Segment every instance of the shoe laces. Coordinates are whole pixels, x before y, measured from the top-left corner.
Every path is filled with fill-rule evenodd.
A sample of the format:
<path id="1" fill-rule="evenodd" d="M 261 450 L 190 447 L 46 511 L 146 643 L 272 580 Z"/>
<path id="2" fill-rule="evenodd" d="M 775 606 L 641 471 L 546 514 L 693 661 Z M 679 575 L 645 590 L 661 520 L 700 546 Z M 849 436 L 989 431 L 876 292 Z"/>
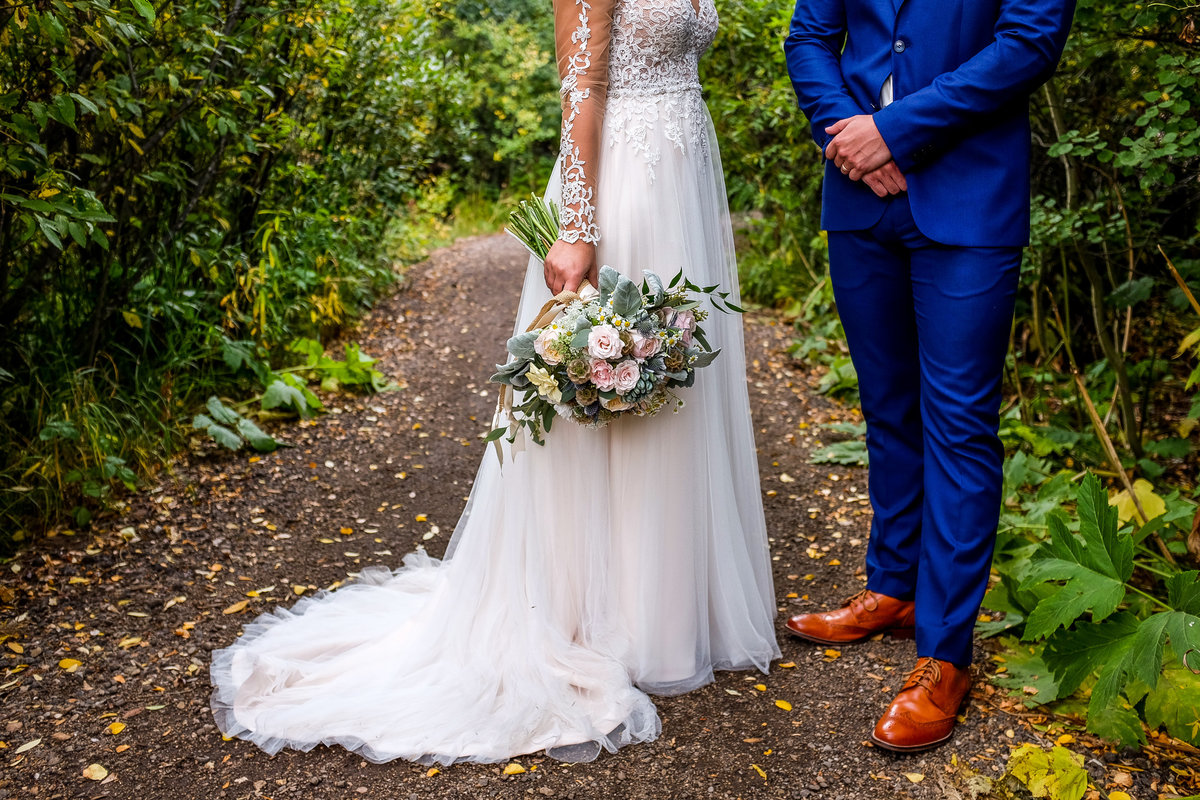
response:
<path id="1" fill-rule="evenodd" d="M 918 660 L 917 665 L 908 676 L 906 685 L 920 686 L 931 692 L 942 678 L 942 669 L 939 661 L 929 656 Z"/>
<path id="2" fill-rule="evenodd" d="M 862 606 L 863 609 L 869 612 L 875 612 L 878 608 L 878 599 L 874 592 L 868 589 L 863 589 L 845 601 L 845 606 L 853 607 L 856 603 Z"/>

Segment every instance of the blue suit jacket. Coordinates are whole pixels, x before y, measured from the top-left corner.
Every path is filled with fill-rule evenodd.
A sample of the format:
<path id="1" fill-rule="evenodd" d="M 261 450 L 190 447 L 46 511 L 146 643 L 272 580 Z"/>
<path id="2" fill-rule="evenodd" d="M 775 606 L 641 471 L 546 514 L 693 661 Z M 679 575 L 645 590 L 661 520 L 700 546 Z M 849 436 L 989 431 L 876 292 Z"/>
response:
<path id="1" fill-rule="evenodd" d="M 1028 96 L 1052 74 L 1063 49 L 1074 11 L 1074 0 L 798 0 L 784 50 L 799 104 L 810 121 L 815 141 L 823 148 L 832 139 L 823 129 L 841 119 L 872 112 L 878 128 L 908 182 L 910 203 L 917 226 L 928 237 L 942 244 L 968 246 L 1025 246 L 1029 237 L 1030 159 Z M 886 203 L 860 182 L 852 182 L 830 163 L 826 165 L 821 226 L 832 231 L 867 229 L 879 220 Z M 878 110 L 880 90 L 889 74 L 893 74 L 894 103 Z"/>

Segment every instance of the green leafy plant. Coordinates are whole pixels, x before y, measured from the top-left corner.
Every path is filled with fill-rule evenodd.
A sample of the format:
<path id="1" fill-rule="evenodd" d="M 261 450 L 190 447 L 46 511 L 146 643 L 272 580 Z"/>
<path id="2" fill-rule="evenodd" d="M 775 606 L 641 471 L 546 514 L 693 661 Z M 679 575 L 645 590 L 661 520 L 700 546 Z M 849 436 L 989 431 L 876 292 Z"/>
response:
<path id="1" fill-rule="evenodd" d="M 1087 720 L 1089 730 L 1126 744 L 1143 741 L 1142 719 L 1152 725 L 1165 724 L 1171 734 L 1191 742 L 1200 741 L 1200 719 L 1170 712 L 1197 689 L 1195 668 L 1200 647 L 1200 571 L 1178 569 L 1146 540 L 1167 523 L 1165 512 L 1139 527 L 1119 522 L 1119 512 L 1096 477 L 1088 473 L 1076 494 L 1077 522 L 1071 525 L 1059 512 L 1047 515 L 1049 536 L 1034 547 L 1027 562 L 1009 558 L 998 562 L 1002 581 L 990 591 L 984 605 L 1006 614 L 1004 627 L 994 627 L 991 633 L 1023 627 L 1022 639 L 1038 646 L 1018 645 L 1011 639 L 1001 660 L 1008 666 L 1002 685 L 1036 686 L 1036 703 L 1046 703 L 1084 689 L 1090 690 Z"/>
<path id="2" fill-rule="evenodd" d="M 206 403 L 207 414 L 198 414 L 193 418 L 192 427 L 197 430 L 205 432 L 211 439 L 229 450 L 236 451 L 248 444 L 251 448 L 259 452 L 271 452 L 286 444 L 263 432 L 256 424 L 225 404 L 217 396 L 211 396 Z"/>

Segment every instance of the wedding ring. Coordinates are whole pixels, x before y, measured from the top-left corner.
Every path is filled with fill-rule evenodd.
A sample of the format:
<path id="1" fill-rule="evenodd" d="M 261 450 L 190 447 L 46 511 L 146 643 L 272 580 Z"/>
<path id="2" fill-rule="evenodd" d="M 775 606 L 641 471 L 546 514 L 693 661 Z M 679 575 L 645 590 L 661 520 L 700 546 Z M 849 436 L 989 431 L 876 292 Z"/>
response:
<path id="1" fill-rule="evenodd" d="M 850 170 L 845 164 L 843 164 L 840 169 L 843 174 L 848 174 Z"/>

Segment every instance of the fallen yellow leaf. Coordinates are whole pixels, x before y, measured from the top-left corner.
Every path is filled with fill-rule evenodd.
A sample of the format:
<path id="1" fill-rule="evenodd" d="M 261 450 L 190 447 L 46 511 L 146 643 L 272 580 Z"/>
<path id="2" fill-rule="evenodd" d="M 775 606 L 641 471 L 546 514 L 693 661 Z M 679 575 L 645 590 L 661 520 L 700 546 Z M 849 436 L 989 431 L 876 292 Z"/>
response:
<path id="1" fill-rule="evenodd" d="M 786 599 L 795 599 L 799 597 L 798 593 L 795 592 L 791 592 L 786 595 Z"/>
<path id="2" fill-rule="evenodd" d="M 753 685 L 755 689 L 761 692 L 765 692 L 767 688 L 766 685 L 760 683 Z"/>
<path id="3" fill-rule="evenodd" d="M 116 735 L 122 732 L 127 727 L 125 723 L 117 721 L 110 724 L 107 728 L 107 732 L 112 735 Z"/>
<path id="4" fill-rule="evenodd" d="M 796 666 L 794 662 L 784 662 L 777 665 L 781 668 L 788 669 L 793 668 Z"/>
<path id="5" fill-rule="evenodd" d="M 825 656 L 830 659 L 835 659 L 841 656 L 841 651 L 834 649 L 827 649 L 823 652 Z"/>
<path id="6" fill-rule="evenodd" d="M 1109 800 L 1132 800 L 1130 795 L 1122 791 L 1114 791 L 1108 794 Z"/>
<path id="7" fill-rule="evenodd" d="M 505 766 L 503 770 L 503 775 L 514 775 L 526 773 L 526 769 L 518 763 L 512 762 Z"/>
<path id="8" fill-rule="evenodd" d="M 904 773 L 904 775 L 910 782 L 914 783 L 918 783 L 924 780 L 925 775 L 921 773 L 917 773 Z"/>
<path id="9" fill-rule="evenodd" d="M 123 744 L 116 747 L 115 750 L 116 753 L 121 753 L 126 751 L 126 750 L 130 749 L 130 745 L 126 744 Z"/>
<path id="10" fill-rule="evenodd" d="M 222 611 L 223 615 L 230 615 L 238 613 L 244 610 L 247 607 L 249 600 L 241 600 L 229 606 Z"/>
<path id="11" fill-rule="evenodd" d="M 415 522 L 427 522 L 427 514 L 418 514 L 415 518 Z"/>
<path id="12" fill-rule="evenodd" d="M 70 658 L 64 658 L 58 662 L 58 666 L 68 672 L 75 672 L 82 663 L 78 660 Z"/>
<path id="13" fill-rule="evenodd" d="M 142 637 L 138 636 L 124 638 L 118 642 L 118 647 L 121 649 L 128 649 L 137 645 L 142 641 Z"/>
<path id="14" fill-rule="evenodd" d="M 307 587 L 302 585 L 297 584 L 292 587 L 293 592 L 297 595 L 302 595 L 307 589 Z"/>
<path id="15" fill-rule="evenodd" d="M 353 533 L 353 529 L 349 527 L 343 527 L 339 529 L 339 533 L 343 535 L 349 535 Z"/>
<path id="16" fill-rule="evenodd" d="M 765 771 L 760 767 L 756 764 L 751 764 L 751 767 L 765 780 L 767 779 L 767 775 Z"/>
<path id="17" fill-rule="evenodd" d="M 24 654 L 24 649 L 22 645 L 16 642 L 8 642 L 7 647 L 13 652 L 17 654 Z"/>
<path id="18" fill-rule="evenodd" d="M 792 706 L 789 701 L 783 700 L 776 700 L 775 705 L 779 708 L 783 710 L 788 711 L 792 710 Z"/>
<path id="19" fill-rule="evenodd" d="M 436 768 L 431 768 L 425 773 L 426 777 L 432 777 L 438 774 L 440 774 L 440 770 Z"/>
<path id="20" fill-rule="evenodd" d="M 94 781 L 98 781 L 102 780 L 108 776 L 108 770 L 100 764 L 94 763 L 83 769 L 83 777 Z"/>
<path id="21" fill-rule="evenodd" d="M 1062 734 L 1056 739 L 1056 743 L 1060 745 L 1064 745 L 1072 743 L 1075 741 L 1075 737 L 1071 734 Z"/>

